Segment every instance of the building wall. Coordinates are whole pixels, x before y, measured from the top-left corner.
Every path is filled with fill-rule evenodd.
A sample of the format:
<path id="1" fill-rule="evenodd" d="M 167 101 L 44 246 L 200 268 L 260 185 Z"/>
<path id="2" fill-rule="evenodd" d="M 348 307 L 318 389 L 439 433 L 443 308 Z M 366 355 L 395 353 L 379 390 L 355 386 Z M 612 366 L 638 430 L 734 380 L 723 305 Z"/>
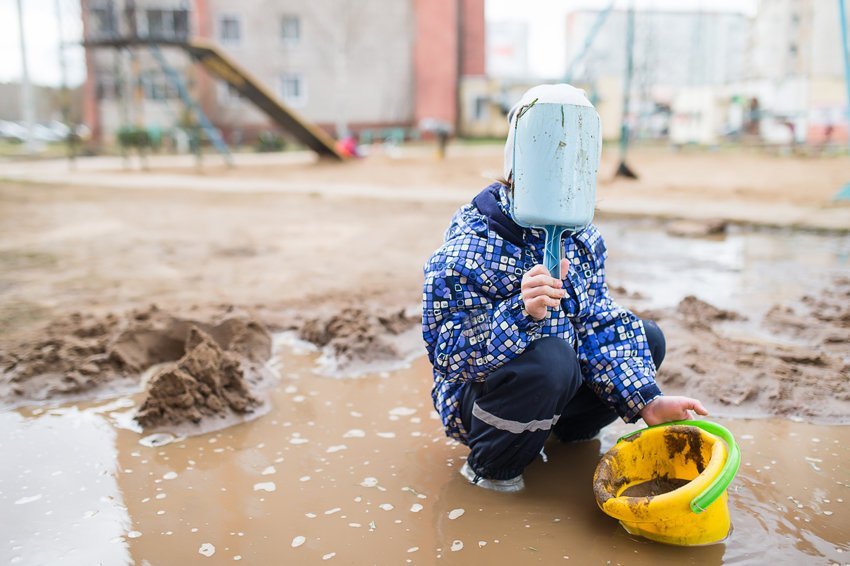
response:
<path id="1" fill-rule="evenodd" d="M 442 121 L 454 126 L 457 120 L 458 58 L 458 15 L 457 0 L 414 0 L 416 13 L 415 82 L 415 119 L 417 123 L 424 119 L 432 119 Z"/>
<path id="2" fill-rule="evenodd" d="M 844 79 L 843 61 L 840 51 L 841 38 L 840 23 L 838 16 L 838 2 L 817 3 L 817 9 L 812 9 L 811 60 L 811 73 L 814 77 L 823 78 Z M 848 28 L 850 28 L 850 5 L 848 5 L 847 22 Z"/>
<path id="3" fill-rule="evenodd" d="M 462 38 L 461 75 L 465 77 L 483 77 L 485 73 L 486 58 L 485 51 L 486 31 L 484 5 L 484 0 L 462 0 L 462 29 L 460 33 Z"/>
<path id="4" fill-rule="evenodd" d="M 783 133 L 784 124 L 793 124 L 797 142 L 821 143 L 828 132 L 832 142 L 847 140 L 847 101 L 843 83 L 844 79 L 837 3 L 817 0 L 762 0 L 754 25 L 753 42 L 753 64 L 745 87 L 749 95 L 758 99 L 763 112 L 761 123 L 762 137 L 769 141 L 790 137 Z"/>
<path id="5" fill-rule="evenodd" d="M 404 0 L 385 2 L 381 0 L 362 0 L 355 4 L 345 0 L 258 0 L 247 3 L 242 0 L 206 0 L 209 21 L 205 24 L 212 32 L 211 39 L 294 109 L 309 120 L 340 129 L 351 123 L 389 124 L 410 123 L 413 117 L 412 87 L 413 15 L 412 2 Z M 267 125 L 267 119 L 247 103 L 229 99 L 223 87 L 216 87 L 213 115 L 218 122 L 231 127 Z M 221 19 L 232 16 L 240 22 L 241 36 L 238 42 L 223 41 Z M 282 21 L 284 17 L 298 19 L 299 39 L 286 41 L 282 36 Z M 301 97 L 285 99 L 282 84 L 285 75 L 300 82 Z"/>

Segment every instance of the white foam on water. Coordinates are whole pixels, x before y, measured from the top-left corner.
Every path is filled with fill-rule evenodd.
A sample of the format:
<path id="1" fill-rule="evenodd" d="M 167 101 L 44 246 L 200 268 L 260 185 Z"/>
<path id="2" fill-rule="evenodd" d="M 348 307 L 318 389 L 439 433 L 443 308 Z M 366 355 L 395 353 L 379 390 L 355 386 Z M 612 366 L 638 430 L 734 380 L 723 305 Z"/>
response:
<path id="1" fill-rule="evenodd" d="M 253 489 L 254 491 L 258 491 L 273 492 L 276 490 L 276 484 L 273 482 L 263 482 L 254 484 Z"/>
<path id="2" fill-rule="evenodd" d="M 407 549 L 407 553 L 413 553 L 418 551 L 419 549 L 418 545 Z"/>
<path id="3" fill-rule="evenodd" d="M 130 531 L 127 533 L 127 537 L 133 539 L 138 538 L 142 536 L 142 533 L 139 531 L 137 531 L 133 530 L 135 531 Z"/>
<path id="4" fill-rule="evenodd" d="M 389 511 L 393 509 L 394 508 L 392 504 L 386 503 L 378 505 L 380 508 L 386 511 Z"/>
<path id="5" fill-rule="evenodd" d="M 359 484 L 363 487 L 374 487 L 378 485 L 378 481 L 377 478 L 371 477 L 367 477 Z"/>
<path id="6" fill-rule="evenodd" d="M 42 498 L 42 494 L 35 494 L 37 495 L 23 497 L 15 501 L 15 505 L 22 505 L 37 501 Z"/>
<path id="7" fill-rule="evenodd" d="M 204 556 L 209 557 L 215 555 L 215 546 L 210 543 L 203 543 L 199 548 L 198 553 Z"/>
<path id="8" fill-rule="evenodd" d="M 156 433 L 145 436 L 139 439 L 139 444 L 148 447 L 160 447 L 175 442 L 185 440 L 186 436 L 179 436 L 169 433 Z"/>
<path id="9" fill-rule="evenodd" d="M 402 417 L 400 416 L 410 416 L 416 413 L 416 409 L 405 407 L 395 407 L 388 412 L 391 415 Z"/>
<path id="10" fill-rule="evenodd" d="M 337 445 L 331 446 L 327 448 L 326 453 L 334 453 L 343 450 L 347 449 L 347 445 L 341 444 L 343 445 Z"/>
<path id="11" fill-rule="evenodd" d="M 291 547 L 294 548 L 301 547 L 299 546 L 303 545 L 306 540 L 307 539 L 303 536 L 298 536 L 294 537 L 291 543 Z"/>
<path id="12" fill-rule="evenodd" d="M 323 513 L 326 515 L 331 515 L 341 511 L 341 508 L 337 507 L 328 510 Z"/>
<path id="13" fill-rule="evenodd" d="M 309 440 L 305 438 L 295 437 L 297 438 L 293 438 L 289 441 L 290 443 L 291 444 L 296 445 L 305 444 L 309 442 Z"/>
<path id="14" fill-rule="evenodd" d="M 448 514 L 449 521 L 450 520 L 454 520 L 462 516 L 465 512 L 466 511 L 462 508 L 452 509 Z"/>
<path id="15" fill-rule="evenodd" d="M 451 546 L 451 550 L 452 552 L 456 552 L 462 550 L 464 546 L 463 542 L 459 540 L 454 540 Z"/>
<path id="16" fill-rule="evenodd" d="M 343 434 L 343 438 L 361 438 L 365 437 L 365 432 L 360 429 L 352 429 Z"/>
<path id="17" fill-rule="evenodd" d="M 261 475 L 271 475 L 276 473 L 276 470 L 274 466 L 267 466 L 261 473 Z"/>
<path id="18" fill-rule="evenodd" d="M 380 432 L 376 433 L 378 437 L 390 439 L 391 438 L 395 438 L 396 434 L 393 432 Z"/>
<path id="19" fill-rule="evenodd" d="M 412 512 L 417 513 L 423 509 L 423 505 L 416 503 L 415 503 L 411 505 L 410 510 Z"/>
<path id="20" fill-rule="evenodd" d="M 299 478 L 299 481 L 304 482 L 310 481 L 311 477 L 312 476 L 306 475 Z"/>
<path id="21" fill-rule="evenodd" d="M 174 479 L 178 477 L 177 473 L 173 471 L 171 471 L 166 473 L 161 477 L 166 480 L 170 480 Z"/>
<path id="22" fill-rule="evenodd" d="M 334 557 L 336 554 L 335 552 L 331 552 L 322 556 L 322 560 L 328 560 Z"/>

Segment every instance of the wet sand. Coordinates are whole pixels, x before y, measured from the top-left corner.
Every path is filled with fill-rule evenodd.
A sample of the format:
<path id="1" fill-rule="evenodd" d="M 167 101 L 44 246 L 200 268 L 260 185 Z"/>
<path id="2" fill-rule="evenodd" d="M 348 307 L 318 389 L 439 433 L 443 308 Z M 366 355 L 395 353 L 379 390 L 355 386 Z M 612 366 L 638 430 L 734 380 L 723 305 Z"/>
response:
<path id="1" fill-rule="evenodd" d="M 725 543 L 709 547 L 673 548 L 634 538 L 597 509 L 590 484 L 600 454 L 630 427 L 619 423 L 604 430 L 600 439 L 572 445 L 548 444 L 548 464 L 538 460 L 526 472 L 527 491 L 516 495 L 495 494 L 469 485 L 458 473 L 467 449 L 445 438 L 428 399 L 430 368 L 423 357 L 402 370 L 344 381 L 313 374 L 317 353 L 296 353 L 289 347 L 279 351 L 282 379 L 272 393 L 273 410 L 265 417 L 215 433 L 187 438 L 159 447 L 143 446 L 141 433 L 117 427 L 140 399 L 129 398 L 98 405 L 0 413 L 0 451 L 21 454 L 21 458 L 0 460 L 0 514 L 10 519 L 0 555 L 5 561 L 48 562 L 62 558 L 75 562 L 185 563 L 209 557 L 210 563 L 315 563 L 323 559 L 351 563 L 429 563 L 467 564 L 474 560 L 497 564 L 544 562 L 656 564 L 767 562 L 803 564 L 847 561 L 850 483 L 846 475 L 850 427 L 813 425 L 779 420 L 718 420 L 736 434 L 744 457 L 741 469 L 729 492 L 734 531 Z"/>

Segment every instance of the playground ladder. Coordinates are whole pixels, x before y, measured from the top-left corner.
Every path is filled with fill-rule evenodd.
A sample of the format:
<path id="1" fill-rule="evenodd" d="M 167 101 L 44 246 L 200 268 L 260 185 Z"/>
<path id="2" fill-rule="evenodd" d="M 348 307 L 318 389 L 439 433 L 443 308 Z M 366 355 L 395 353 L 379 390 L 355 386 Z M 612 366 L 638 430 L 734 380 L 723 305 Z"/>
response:
<path id="1" fill-rule="evenodd" d="M 167 61 L 158 45 L 154 44 L 149 44 L 150 51 L 158 62 L 167 78 L 176 89 L 183 102 L 196 118 L 205 134 L 211 142 L 216 150 L 223 156 L 228 165 L 232 165 L 232 156 L 227 145 L 222 137 L 220 132 L 209 120 L 201 108 L 189 94 L 185 84 L 181 76 Z"/>

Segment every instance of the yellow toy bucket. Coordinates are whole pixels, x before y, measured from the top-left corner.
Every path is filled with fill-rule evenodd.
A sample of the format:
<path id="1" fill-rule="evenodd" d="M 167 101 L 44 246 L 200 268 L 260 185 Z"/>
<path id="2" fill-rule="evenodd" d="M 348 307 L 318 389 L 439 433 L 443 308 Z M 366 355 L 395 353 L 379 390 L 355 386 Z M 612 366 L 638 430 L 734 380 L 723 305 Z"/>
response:
<path id="1" fill-rule="evenodd" d="M 731 526 L 726 489 L 738 470 L 741 454 L 730 432 L 722 426 L 707 421 L 678 421 L 643 429 L 623 437 L 603 456 L 594 475 L 594 492 L 599 507 L 607 514 L 619 520 L 627 532 L 660 542 L 678 545 L 704 545 L 719 542 L 728 536 Z"/>

